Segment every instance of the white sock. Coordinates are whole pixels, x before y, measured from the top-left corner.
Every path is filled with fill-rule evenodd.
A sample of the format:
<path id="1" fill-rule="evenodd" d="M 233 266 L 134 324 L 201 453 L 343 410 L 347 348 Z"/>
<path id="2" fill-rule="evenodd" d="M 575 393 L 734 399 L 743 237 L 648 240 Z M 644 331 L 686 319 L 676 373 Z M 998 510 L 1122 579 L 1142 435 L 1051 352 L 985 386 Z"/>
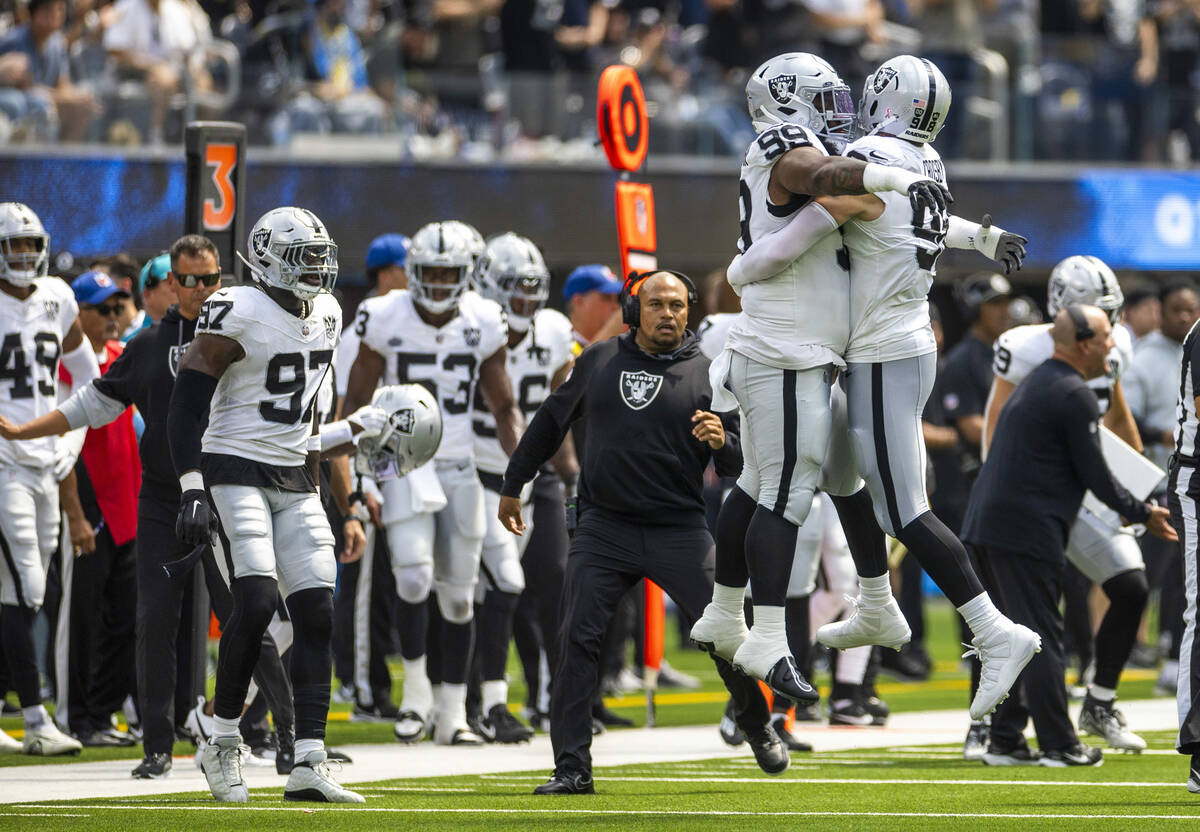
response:
<path id="1" fill-rule="evenodd" d="M 754 621 L 753 629 L 760 637 L 764 637 L 772 641 L 779 641 L 786 645 L 785 607 L 781 606 L 766 606 L 754 605 L 753 610 Z"/>
<path id="2" fill-rule="evenodd" d="M 1005 617 L 994 605 L 988 594 L 984 592 L 957 608 L 973 634 L 977 637 L 989 630 Z"/>
<path id="3" fill-rule="evenodd" d="M 746 587 L 730 587 L 715 582 L 713 593 L 712 603 L 720 610 L 736 618 L 744 618 L 744 602 Z"/>
<path id="4" fill-rule="evenodd" d="M 495 705 L 507 705 L 508 686 L 505 679 L 497 680 L 483 681 L 481 688 L 482 708 L 484 715 L 488 714 Z"/>
<path id="5" fill-rule="evenodd" d="M 433 695 L 426 669 L 426 657 L 423 655 L 415 659 L 402 659 L 404 674 L 402 701 L 403 709 L 412 710 L 420 714 L 427 714 L 433 704 Z"/>
<path id="6" fill-rule="evenodd" d="M 233 719 L 226 719 L 214 714 L 213 719 L 213 729 L 211 739 L 234 737 L 240 737 L 240 716 Z"/>
<path id="7" fill-rule="evenodd" d="M 25 727 L 28 729 L 34 729 L 39 727 L 43 724 L 48 721 L 49 717 L 43 705 L 39 704 L 38 705 L 22 708 Z"/>
<path id="8" fill-rule="evenodd" d="M 324 751 L 325 747 L 323 739 L 309 738 L 311 739 L 297 739 L 295 743 L 295 761 L 302 761 L 306 759 L 310 753 Z"/>
<path id="9" fill-rule="evenodd" d="M 452 723 L 458 722 L 465 723 L 466 719 L 466 684 L 441 683 L 437 692 L 437 710 L 439 714 L 439 722 L 442 717 L 448 717 Z"/>
<path id="10" fill-rule="evenodd" d="M 1095 700 L 1105 702 L 1110 702 L 1114 700 L 1116 693 L 1115 689 L 1110 689 L 1096 685 L 1092 685 L 1088 690 L 1088 695 Z"/>
<path id="11" fill-rule="evenodd" d="M 873 648 L 869 645 L 841 650 L 838 657 L 837 670 L 835 677 L 836 682 L 849 685 L 859 685 L 863 682 Z"/>
<path id="12" fill-rule="evenodd" d="M 872 577 L 859 576 L 860 597 L 866 607 L 884 607 L 892 597 L 892 592 L 889 575 L 885 572 L 883 575 Z"/>

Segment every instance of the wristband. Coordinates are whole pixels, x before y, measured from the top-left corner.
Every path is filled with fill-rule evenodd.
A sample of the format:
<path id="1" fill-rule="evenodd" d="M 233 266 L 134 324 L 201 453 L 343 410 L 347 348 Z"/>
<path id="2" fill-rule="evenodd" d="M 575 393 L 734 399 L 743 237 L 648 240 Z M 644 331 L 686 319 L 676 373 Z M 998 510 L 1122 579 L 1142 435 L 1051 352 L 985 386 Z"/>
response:
<path id="1" fill-rule="evenodd" d="M 181 491 L 186 492 L 192 490 L 204 490 L 205 487 L 202 475 L 198 470 L 192 470 L 186 472 L 179 477 Z"/>
<path id="2" fill-rule="evenodd" d="M 357 503 L 362 505 L 366 505 L 366 497 L 362 490 L 358 489 L 350 493 L 347 498 L 348 505 L 353 505 Z"/>
<path id="3" fill-rule="evenodd" d="M 343 516 L 342 521 L 343 525 L 352 520 L 356 521 L 365 528 L 365 523 L 359 515 L 352 511 Z"/>
<path id="4" fill-rule="evenodd" d="M 338 447 L 353 442 L 353 433 L 350 423 L 345 420 L 341 420 L 322 426 L 320 430 L 321 450 L 326 450 Z"/>
<path id="5" fill-rule="evenodd" d="M 889 191 L 906 194 L 911 185 L 920 181 L 932 181 L 928 176 L 914 173 L 900 168 L 868 162 L 863 172 L 863 185 L 865 190 L 870 193 Z"/>
<path id="6" fill-rule="evenodd" d="M 306 444 L 306 448 L 309 453 L 316 452 L 320 452 L 322 449 L 322 442 L 320 434 L 314 434 L 309 436 Z"/>

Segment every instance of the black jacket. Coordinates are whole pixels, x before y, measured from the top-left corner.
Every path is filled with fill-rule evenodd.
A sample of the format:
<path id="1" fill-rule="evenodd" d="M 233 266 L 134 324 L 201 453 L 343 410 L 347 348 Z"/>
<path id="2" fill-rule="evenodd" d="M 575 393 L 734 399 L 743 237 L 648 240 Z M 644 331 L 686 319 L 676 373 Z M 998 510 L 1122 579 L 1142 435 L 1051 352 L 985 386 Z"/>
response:
<path id="1" fill-rule="evenodd" d="M 710 361 L 700 352 L 698 340 L 689 331 L 677 352 L 657 357 L 639 349 L 631 332 L 590 346 L 578 357 L 571 375 L 539 408 L 509 462 L 501 494 L 518 497 L 522 486 L 536 475 L 540 466 L 554 454 L 572 423 L 585 418 L 588 438 L 581 461 L 580 496 L 583 507 L 597 506 L 647 525 L 704 525 L 703 474 L 711 457 L 720 476 L 737 476 L 742 464 L 736 414 L 721 414 L 726 433 L 726 444 L 716 452 L 692 435 L 694 411 L 710 409 L 712 396 L 708 375 Z"/>
<path id="2" fill-rule="evenodd" d="M 136 407 L 143 417 L 145 428 L 140 444 L 140 455 L 143 467 L 142 496 L 177 506 L 180 498 L 179 482 L 172 461 L 167 438 L 167 422 L 168 408 L 180 359 L 194 337 L 196 322 L 184 319 L 173 304 L 168 310 L 163 319 L 137 334 L 105 375 L 93 382 L 97 390 L 109 398 Z"/>
<path id="3" fill-rule="evenodd" d="M 1139 523 L 1149 520 L 1149 506 L 1136 500 L 1112 476 L 1103 456 L 1098 435 L 1099 412 L 1096 397 L 1079 373 L 1061 360 L 1050 359 L 1035 369 L 1016 389 L 1001 412 L 987 458 L 972 492 L 963 527 L 963 540 L 1063 564 L 1066 541 L 1087 490 L 1130 522 Z"/>

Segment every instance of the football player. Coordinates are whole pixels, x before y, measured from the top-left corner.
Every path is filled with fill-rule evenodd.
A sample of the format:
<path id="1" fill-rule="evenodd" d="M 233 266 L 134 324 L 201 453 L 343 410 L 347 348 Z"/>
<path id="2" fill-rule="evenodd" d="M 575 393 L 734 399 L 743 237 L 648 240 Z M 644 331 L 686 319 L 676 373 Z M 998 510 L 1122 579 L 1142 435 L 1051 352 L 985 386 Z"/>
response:
<path id="1" fill-rule="evenodd" d="M 500 306 L 467 289 L 474 260 L 471 235 L 449 223 L 435 222 L 422 227 L 412 238 L 408 256 L 409 288 L 363 302 L 355 323 L 362 342 L 348 382 L 346 408 L 351 411 L 368 402 L 381 379 L 387 384 L 420 383 L 432 392 L 442 409 L 443 437 L 432 464 L 379 485 L 383 495 L 382 520 L 387 534 L 396 584 L 407 628 L 423 628 L 424 603 L 435 588 L 442 621 L 434 637 L 441 646 L 441 683 L 436 699 L 426 671 L 426 655 L 405 650 L 403 699 L 394 732 L 401 742 L 420 741 L 432 716 L 435 740 L 441 744 L 479 744 L 483 740 L 469 729 L 466 719 L 466 687 L 473 635 L 473 604 L 486 526 L 483 489 L 475 470 L 471 407 L 477 387 L 496 424 L 496 436 L 505 455 L 515 448 L 523 422 L 506 369 L 509 332 Z M 409 645 L 424 641 L 409 634 Z"/>
<path id="2" fill-rule="evenodd" d="M 832 449 L 826 468 L 831 475 L 856 470 L 866 480 L 878 525 L 907 547 L 957 608 L 974 635 L 973 646 L 981 661 L 981 682 L 970 709 L 972 719 L 981 719 L 998 705 L 1041 643 L 1037 634 L 1002 615 L 983 589 L 962 544 L 929 509 L 925 479 L 926 459 L 919 418 L 936 374 L 936 346 L 930 322 L 927 298 L 937 260 L 946 245 L 977 250 L 1004 264 L 1007 272 L 1022 263 L 1025 239 L 991 225 L 987 216 L 981 225 L 948 214 L 945 206 L 915 205 L 893 193 L 822 198 L 800 211 L 784 230 L 744 253 L 729 268 L 730 283 L 753 286 L 758 279 L 768 283 L 778 264 L 827 245 L 830 237 L 845 244 L 844 266 L 849 280 L 849 339 L 845 349 L 846 370 L 839 383 L 845 393 L 851 461 Z M 848 146 L 845 155 L 900 171 L 931 176 L 945 186 L 944 166 L 931 143 L 945 122 L 951 91 L 943 74 L 928 60 L 902 55 L 885 62 L 867 79 L 857 118 L 866 135 Z M 853 546 L 860 588 L 855 611 L 847 620 L 820 627 L 817 638 L 827 646 L 845 649 L 870 643 L 899 648 L 912 635 L 891 593 L 885 557 L 878 549 Z M 831 494 L 846 493 L 826 484 Z"/>
<path id="3" fill-rule="evenodd" d="M 1079 731 L 1103 737 L 1111 748 L 1137 752 L 1143 750 L 1147 743 L 1128 729 L 1123 715 L 1114 705 L 1116 690 L 1122 670 L 1132 651 L 1149 590 L 1142 554 L 1135 535 L 1110 508 L 1096 514 L 1084 506 L 1071 529 L 1066 550 L 1067 557 L 1081 573 L 1104 590 L 1110 603 L 1095 635 L 1095 674 L 1089 685 L 1079 720 Z M 1140 436 L 1122 390 L 1120 376 L 1133 359 L 1133 344 L 1127 328 L 1116 325 L 1125 299 L 1115 275 L 1104 262 L 1093 256 L 1070 256 L 1056 265 L 1049 278 L 1047 305 L 1051 318 L 1071 304 L 1091 304 L 1104 310 L 1113 322 L 1113 348 L 1108 357 L 1109 373 L 1088 383 L 1096 394 L 1105 425 L 1136 450 L 1143 449 Z M 1050 358 L 1054 350 L 1049 323 L 1012 328 L 1000 336 L 994 347 L 994 377 L 986 412 L 984 451 L 990 440 L 1001 410 L 1018 384 L 1036 367 Z"/>
<path id="4" fill-rule="evenodd" d="M 283 595 L 295 638 L 290 664 L 296 719 L 295 763 L 285 787 L 284 799 L 363 803 L 363 797 L 338 785 L 329 773 L 324 738 L 330 696 L 332 597 L 336 573 L 333 535 L 317 491 L 320 441 L 314 403 L 330 364 L 340 330 L 341 310 L 330 291 L 337 277 L 337 248 L 319 218 L 305 209 L 284 206 L 265 213 L 250 231 L 245 260 L 253 283 L 220 289 L 203 304 L 195 337 L 181 361 L 168 413 L 169 448 L 183 489 L 176 531 L 183 542 L 198 546 L 212 542 L 216 558 L 223 561 L 232 577 L 233 608 L 222 634 L 218 663 L 212 736 L 201 762 L 211 792 L 218 801 L 246 802 L 249 794 L 241 773 L 239 723 L 263 635 Z M 208 427 L 201 431 L 207 409 Z"/>
<path id="5" fill-rule="evenodd" d="M 58 544 L 60 522 L 58 480 L 55 473 L 56 451 L 61 441 L 50 437 L 28 442 L 0 441 L 0 553 L 0 649 L 23 712 L 25 732 L 20 744 L 0 730 L 0 750 L 45 756 L 78 753 L 83 746 L 57 728 L 41 704 L 39 672 L 34 649 L 33 622 L 44 599 L 48 562 Z M 0 415 L 19 425 L 56 409 L 60 358 L 77 386 L 88 384 L 100 375 L 96 357 L 81 328 L 75 296 L 67 282 L 48 276 L 49 237 L 37 215 L 24 203 L 0 203 L 0 355 Z M 68 461 L 63 474 L 69 473 L 74 461 Z"/>
<path id="6" fill-rule="evenodd" d="M 574 363 L 572 327 L 565 315 L 544 307 L 549 296 L 550 274 L 538 249 L 530 240 L 510 232 L 491 238 L 476 267 L 475 282 L 483 296 L 496 301 L 505 310 L 508 323 L 508 375 L 516 391 L 518 406 L 525 417 L 530 419 L 547 395 L 566 379 Z M 476 645 L 482 668 L 482 718 L 479 725 L 486 739 L 507 743 L 531 739 L 533 731 L 523 725 L 508 711 L 505 673 L 516 608 L 526 584 L 522 561 L 531 536 L 516 537 L 502 527 L 498 517 L 500 490 L 508 460 L 497 439 L 494 419 L 480 395 L 474 398 L 475 462 L 484 489 L 488 528 L 483 547 L 481 568 L 487 588 L 481 610 L 481 629 Z M 579 467 L 568 439 L 554 462 L 566 485 L 569 496 L 573 496 Z M 533 582 L 553 597 L 536 599 L 557 607 L 562 589 L 560 581 L 556 591 L 538 582 L 539 574 Z M 527 525 L 531 527 L 532 487 L 523 507 Z M 536 569 L 546 569 L 540 561 Z"/>
<path id="7" fill-rule="evenodd" d="M 830 383 L 849 337 L 849 284 L 840 240 L 827 236 L 802 257 L 778 264 L 771 276 L 742 290 L 742 311 L 729 329 L 726 350 L 714 364 L 714 392 L 732 391 L 752 440 L 744 443 L 745 469 L 718 516 L 716 583 L 713 600 L 691 632 L 694 641 L 770 685 L 779 694 L 795 700 L 812 699 L 812 689 L 797 670 L 786 641 L 784 608 L 798 529 L 809 512 L 830 437 Z M 740 186 L 741 218 L 740 250 L 748 251 L 758 238 L 780 228 L 815 195 L 896 191 L 895 198 L 931 211 L 943 210 L 949 191 L 927 174 L 836 156 L 849 139 L 855 115 L 851 93 L 828 62 L 808 53 L 786 53 L 764 63 L 752 75 L 746 87 L 750 115 L 759 134 L 745 155 Z M 862 491 L 838 503 L 846 528 L 861 531 L 850 544 L 883 550 L 883 535 L 873 527 L 868 497 Z M 742 603 L 750 577 L 756 588 L 753 628 L 747 634 Z M 714 409 L 731 409 L 735 403 L 727 400 Z"/>

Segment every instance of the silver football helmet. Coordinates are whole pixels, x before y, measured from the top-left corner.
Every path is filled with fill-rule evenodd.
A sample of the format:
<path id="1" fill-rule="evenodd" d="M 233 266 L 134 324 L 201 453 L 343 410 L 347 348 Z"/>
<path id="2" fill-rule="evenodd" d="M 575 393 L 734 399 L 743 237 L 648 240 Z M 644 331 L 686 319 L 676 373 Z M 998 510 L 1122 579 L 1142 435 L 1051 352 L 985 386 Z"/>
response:
<path id="1" fill-rule="evenodd" d="M 888 60 L 866 79 L 860 105 L 858 120 L 863 133 L 888 135 L 923 143 L 932 142 L 945 123 L 952 99 L 950 85 L 941 71 L 929 60 L 908 55 L 903 55 Z"/>
<path id="2" fill-rule="evenodd" d="M 1060 261 L 1051 272 L 1048 288 L 1047 309 L 1052 319 L 1059 311 L 1073 304 L 1087 304 L 1102 308 L 1115 326 L 1119 319 L 1124 297 L 1115 274 L 1101 259 L 1089 255 L 1075 255 Z"/>
<path id="3" fill-rule="evenodd" d="M 388 413 L 388 422 L 378 435 L 359 439 L 355 459 L 357 473 L 378 479 L 403 476 L 432 459 L 440 444 L 443 429 L 441 413 L 435 397 L 424 386 L 417 384 L 402 384 L 382 387 L 375 392 L 371 403 Z"/>
<path id="4" fill-rule="evenodd" d="M 409 288 L 415 303 L 431 313 L 440 314 L 456 308 L 463 293 L 467 290 L 475 260 L 473 239 L 463 223 L 435 222 L 424 226 L 413 235 L 408 255 Z M 432 268 L 457 270 L 457 278 L 453 283 L 430 281 L 427 270 Z"/>
<path id="5" fill-rule="evenodd" d="M 0 203 L 0 278 L 15 286 L 24 287 L 30 286 L 35 278 L 47 276 L 49 261 L 49 237 L 36 213 L 21 202 Z M 14 244 L 18 240 L 32 241 L 32 246 L 25 245 L 21 248 L 32 248 L 31 251 L 13 252 Z"/>
<path id="6" fill-rule="evenodd" d="M 474 262 L 477 262 L 478 258 L 483 254 L 486 247 L 486 243 L 482 234 L 473 226 L 467 223 L 456 220 L 451 220 L 443 222 L 443 224 L 458 231 L 462 231 L 470 237 L 470 248 Z"/>
<path id="7" fill-rule="evenodd" d="M 855 110 L 851 91 L 830 64 L 816 55 L 799 51 L 779 55 L 765 62 L 754 71 L 746 85 L 748 109 L 756 131 L 760 133 L 774 125 L 784 123 L 798 124 L 809 129 L 823 139 L 833 152 L 839 152 L 850 139 L 855 119 Z"/>
<path id="8" fill-rule="evenodd" d="M 289 291 L 302 300 L 310 300 L 322 291 L 331 291 L 338 275 L 337 248 L 322 222 L 310 210 L 294 207 L 280 207 L 267 212 L 255 223 L 248 238 L 247 256 L 242 258 L 256 281 L 268 286 Z"/>
<path id="9" fill-rule="evenodd" d="M 495 301 L 506 311 L 510 328 L 520 332 L 527 331 L 535 314 L 544 306 L 549 297 L 550 273 L 538 248 L 529 239 L 507 231 L 490 239 L 483 254 L 476 263 L 474 282 L 483 296 Z"/>

